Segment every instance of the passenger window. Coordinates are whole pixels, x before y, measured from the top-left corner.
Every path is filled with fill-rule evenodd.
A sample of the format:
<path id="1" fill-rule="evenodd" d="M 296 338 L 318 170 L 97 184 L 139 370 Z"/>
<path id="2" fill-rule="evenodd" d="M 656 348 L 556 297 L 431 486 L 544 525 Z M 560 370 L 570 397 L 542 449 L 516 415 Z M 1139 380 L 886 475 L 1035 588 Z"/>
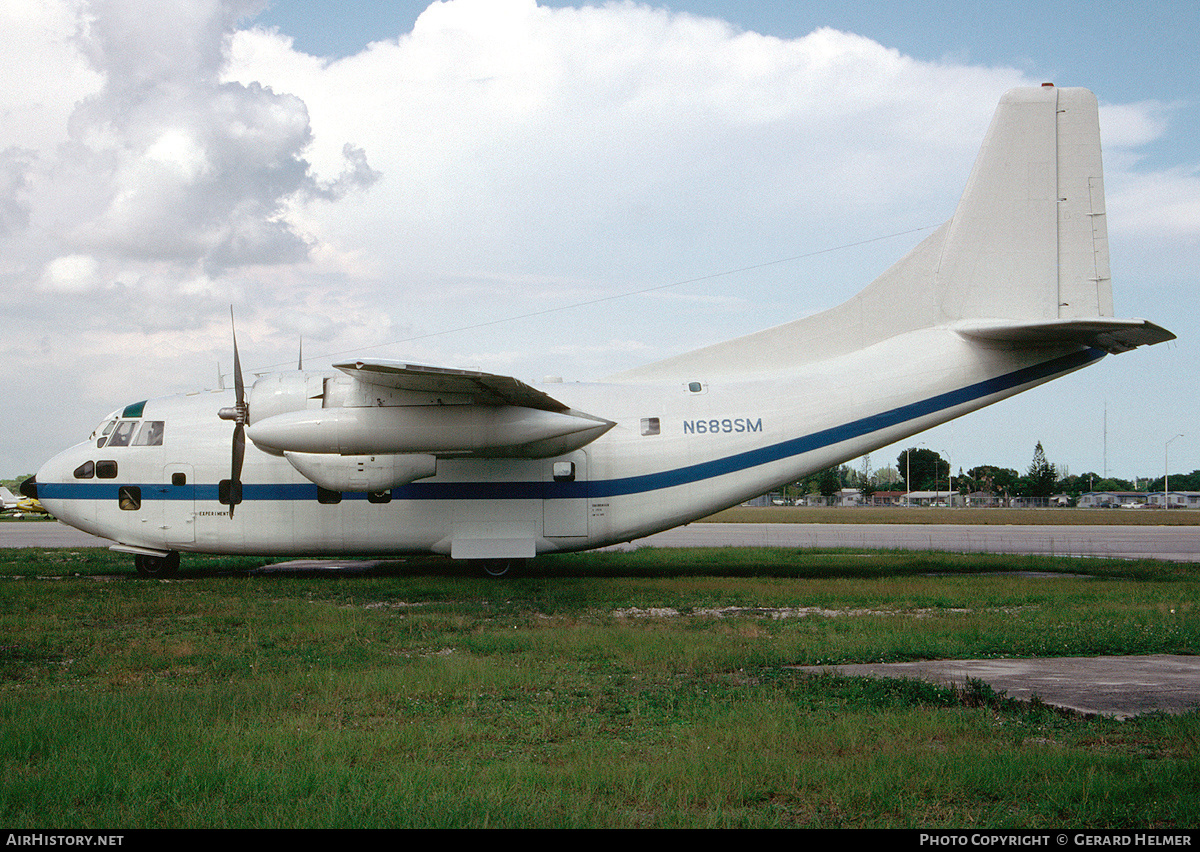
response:
<path id="1" fill-rule="evenodd" d="M 557 482 L 567 482 L 574 481 L 575 477 L 575 466 L 573 462 L 555 462 L 553 465 L 553 479 Z"/>
<path id="2" fill-rule="evenodd" d="M 134 446 L 161 446 L 163 442 L 164 421 L 145 421 L 134 442 Z"/>
<path id="3" fill-rule="evenodd" d="M 641 435 L 646 436 L 656 435 L 660 434 L 660 418 L 657 417 L 641 418 Z"/>
<path id="4" fill-rule="evenodd" d="M 141 505 L 141 495 L 139 486 L 123 486 L 119 488 L 118 499 L 120 509 L 127 511 L 135 511 L 140 509 Z"/>
<path id="5" fill-rule="evenodd" d="M 171 484 L 174 486 L 181 486 L 186 485 L 187 481 L 186 473 L 180 472 L 174 472 L 171 477 Z"/>
<path id="6" fill-rule="evenodd" d="M 95 475 L 95 464 L 89 460 L 74 470 L 74 477 L 77 479 L 92 479 Z"/>
<path id="7" fill-rule="evenodd" d="M 118 472 L 117 462 L 109 460 L 103 460 L 96 463 L 96 477 L 106 479 L 116 479 Z"/>
<path id="8" fill-rule="evenodd" d="M 107 446 L 112 447 L 123 447 L 129 445 L 134 431 L 140 421 L 120 421 L 109 439 Z"/>

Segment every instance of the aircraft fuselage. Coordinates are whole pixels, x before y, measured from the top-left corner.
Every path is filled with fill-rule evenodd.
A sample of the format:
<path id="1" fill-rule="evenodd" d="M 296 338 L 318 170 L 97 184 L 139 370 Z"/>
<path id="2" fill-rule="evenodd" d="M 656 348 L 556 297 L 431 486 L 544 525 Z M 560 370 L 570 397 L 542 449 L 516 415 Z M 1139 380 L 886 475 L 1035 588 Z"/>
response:
<path id="1" fill-rule="evenodd" d="M 697 375 L 680 382 L 565 383 L 545 386 L 556 398 L 581 411 L 603 411 L 617 425 L 582 449 L 548 458 L 437 458 L 435 474 L 383 492 L 322 490 L 279 454 L 247 446 L 241 500 L 232 516 L 218 484 L 229 476 L 230 426 L 215 414 L 232 403 L 232 391 L 157 398 L 128 410 L 113 431 L 135 435 L 144 423 L 161 423 L 161 444 L 139 444 L 134 437 L 98 448 L 96 438 L 72 447 L 47 463 L 37 476 L 39 497 L 56 518 L 134 549 L 220 553 L 321 555 L 432 552 L 463 558 L 524 558 L 546 551 L 587 549 L 631 540 L 706 516 L 848 458 L 860 455 L 1098 360 L 1104 352 L 1079 346 L 1014 349 L 972 341 L 944 328 L 911 333 L 842 357 L 780 372 L 763 371 L 745 376 Z"/>

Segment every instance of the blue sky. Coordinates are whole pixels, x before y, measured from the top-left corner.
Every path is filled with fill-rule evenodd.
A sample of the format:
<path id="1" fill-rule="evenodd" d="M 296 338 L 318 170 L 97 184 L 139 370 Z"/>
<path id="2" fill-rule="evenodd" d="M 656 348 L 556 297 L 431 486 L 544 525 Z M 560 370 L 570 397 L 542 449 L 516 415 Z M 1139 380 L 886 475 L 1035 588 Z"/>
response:
<path id="1" fill-rule="evenodd" d="M 446 4 L 235 0 L 41 0 L 0 9 L 8 82 L 0 101 L 0 301 L 14 331 L 0 342 L 16 417 L 0 450 L 0 476 L 26 473 L 130 400 L 213 386 L 219 361 L 228 373 L 228 313 L 234 304 L 246 369 L 293 365 L 300 336 L 313 370 L 351 352 L 508 373 L 536 383 L 545 374 L 583 381 L 830 307 L 861 288 L 951 214 L 997 100 L 1007 87 L 1047 82 L 1093 89 L 1100 101 L 1116 313 L 1153 319 L 1180 335 L 1178 342 L 1124 355 L 915 438 L 965 468 L 984 463 L 1026 469 L 1038 440 L 1054 464 L 1129 478 L 1161 475 L 1167 439 L 1173 471 L 1200 469 L 1200 404 L 1193 393 L 1200 362 L 1195 270 L 1200 264 L 1200 72 L 1192 40 L 1200 28 L 1200 3 L 885 4 L 716 2 L 593 5 L 525 0 L 454 0 Z M 895 464 L 896 447 L 872 455 L 873 467 Z"/>

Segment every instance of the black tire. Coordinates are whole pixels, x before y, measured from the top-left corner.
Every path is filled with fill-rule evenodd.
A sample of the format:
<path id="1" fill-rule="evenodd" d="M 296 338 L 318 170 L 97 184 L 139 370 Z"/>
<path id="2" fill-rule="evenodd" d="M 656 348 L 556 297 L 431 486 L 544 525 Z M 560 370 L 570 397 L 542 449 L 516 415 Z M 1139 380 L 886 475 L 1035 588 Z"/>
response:
<path id="1" fill-rule="evenodd" d="M 172 551 L 162 556 L 148 555 L 135 555 L 135 566 L 140 577 L 157 578 L 173 576 L 178 572 L 180 561 L 180 556 L 178 552 Z"/>
<path id="2" fill-rule="evenodd" d="M 498 579 L 511 578 L 520 571 L 524 564 L 524 559 L 487 559 L 480 562 L 479 569 L 482 575 L 489 578 Z"/>

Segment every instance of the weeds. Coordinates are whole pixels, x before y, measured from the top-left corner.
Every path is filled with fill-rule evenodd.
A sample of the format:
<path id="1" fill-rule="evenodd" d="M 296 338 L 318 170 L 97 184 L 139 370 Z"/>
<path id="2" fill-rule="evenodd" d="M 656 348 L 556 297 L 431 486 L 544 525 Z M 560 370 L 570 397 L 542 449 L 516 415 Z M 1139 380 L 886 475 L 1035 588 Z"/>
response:
<path id="1" fill-rule="evenodd" d="M 254 574 L 260 562 L 242 558 L 186 558 L 180 580 L 137 581 L 123 559 L 102 551 L 0 551 L 0 822 L 13 827 L 405 827 L 1194 826 L 1200 817 L 1200 714 L 1153 714 L 1122 722 L 1055 712 L 1038 702 L 1018 702 L 976 680 L 956 689 L 915 681 L 805 675 L 794 666 L 815 663 L 1079 653 L 1191 653 L 1200 641 L 1196 581 L 1189 567 L 1018 557 L 770 552 L 644 552 L 554 557 L 519 579 L 500 583 L 464 576 L 448 563 L 400 560 L 351 577 Z"/>

